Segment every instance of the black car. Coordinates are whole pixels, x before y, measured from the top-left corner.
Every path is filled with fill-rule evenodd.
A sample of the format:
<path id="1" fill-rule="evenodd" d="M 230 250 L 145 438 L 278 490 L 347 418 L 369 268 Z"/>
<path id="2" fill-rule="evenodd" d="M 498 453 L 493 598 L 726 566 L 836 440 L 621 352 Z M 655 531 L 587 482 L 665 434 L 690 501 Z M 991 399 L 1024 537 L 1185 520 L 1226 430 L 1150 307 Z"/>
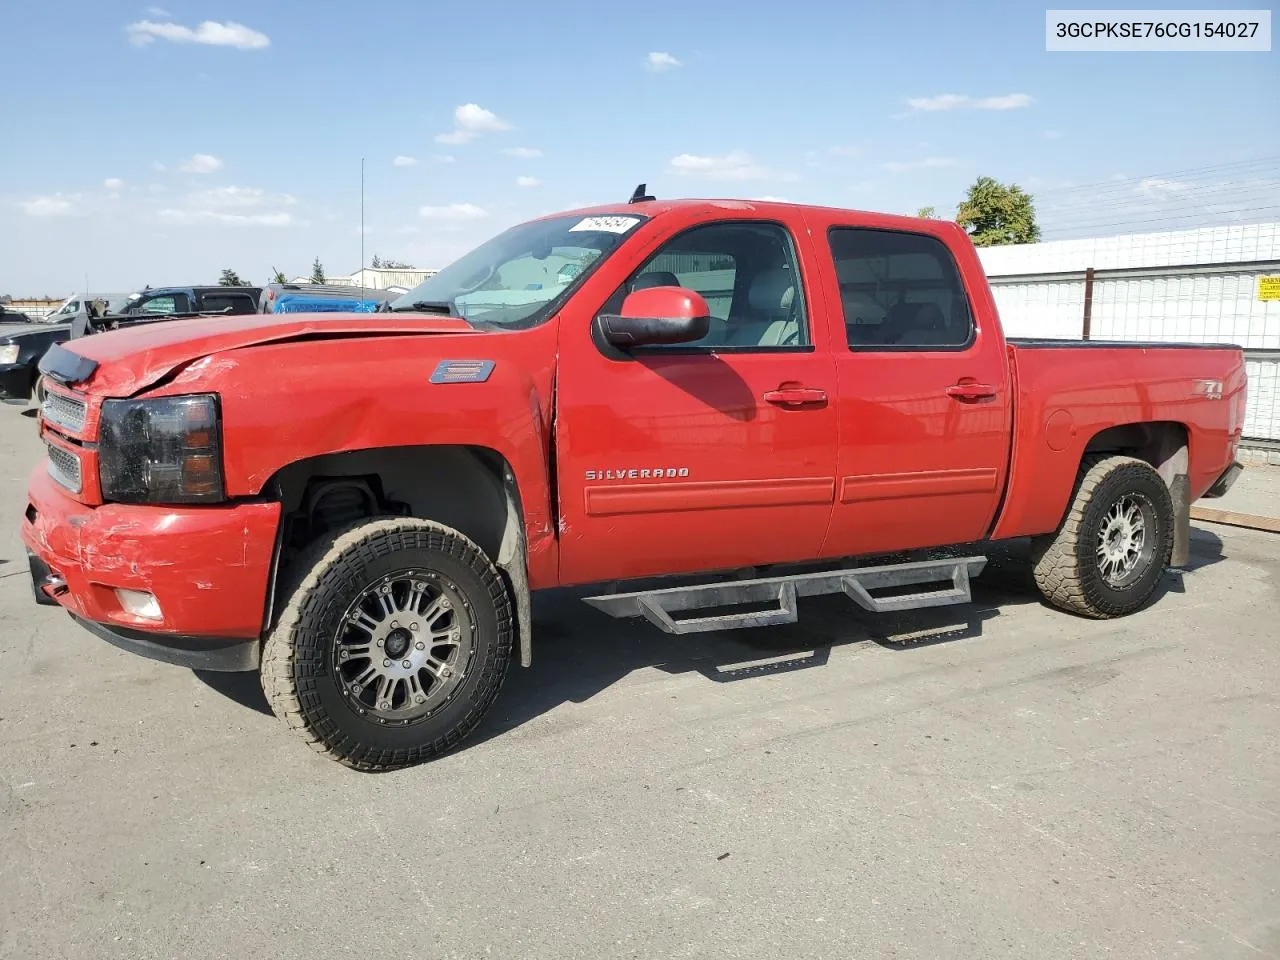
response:
<path id="1" fill-rule="evenodd" d="M 24 405 L 32 396 L 38 375 L 37 362 L 51 344 L 65 342 L 70 336 L 70 324 L 34 321 L 25 314 L 7 311 L 0 307 L 0 401 Z"/>
<path id="2" fill-rule="evenodd" d="M 104 314 L 95 312 L 72 324 L 71 337 L 75 338 L 142 323 L 198 316 L 237 315 L 257 313 L 263 288 L 251 286 L 176 286 L 157 288 L 147 288 L 132 297 L 123 305 Z"/>

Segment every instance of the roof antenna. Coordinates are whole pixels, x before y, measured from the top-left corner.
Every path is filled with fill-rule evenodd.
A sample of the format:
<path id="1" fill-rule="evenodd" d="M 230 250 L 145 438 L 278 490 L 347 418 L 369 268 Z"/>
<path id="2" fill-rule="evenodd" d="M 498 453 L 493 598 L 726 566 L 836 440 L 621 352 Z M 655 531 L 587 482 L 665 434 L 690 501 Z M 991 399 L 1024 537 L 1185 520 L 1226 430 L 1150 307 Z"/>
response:
<path id="1" fill-rule="evenodd" d="M 628 202 L 632 204 L 649 201 L 653 201 L 657 198 L 646 193 L 647 183 L 640 183 L 636 188 Z"/>

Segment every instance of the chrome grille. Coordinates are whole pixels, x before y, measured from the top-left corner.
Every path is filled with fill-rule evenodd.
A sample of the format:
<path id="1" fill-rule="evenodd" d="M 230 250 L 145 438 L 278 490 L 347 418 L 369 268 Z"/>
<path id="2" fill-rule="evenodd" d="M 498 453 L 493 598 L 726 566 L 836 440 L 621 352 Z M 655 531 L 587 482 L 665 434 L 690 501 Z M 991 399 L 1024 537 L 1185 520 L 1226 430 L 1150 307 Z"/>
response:
<path id="1" fill-rule="evenodd" d="M 54 392 L 47 392 L 41 404 L 41 413 L 45 420 L 65 430 L 75 433 L 82 431 L 85 425 L 86 407 L 83 401 Z"/>
<path id="2" fill-rule="evenodd" d="M 53 444 L 46 444 L 48 456 L 48 471 L 51 477 L 58 483 L 74 493 L 81 493 L 82 483 L 82 475 L 81 460 L 73 454 Z"/>

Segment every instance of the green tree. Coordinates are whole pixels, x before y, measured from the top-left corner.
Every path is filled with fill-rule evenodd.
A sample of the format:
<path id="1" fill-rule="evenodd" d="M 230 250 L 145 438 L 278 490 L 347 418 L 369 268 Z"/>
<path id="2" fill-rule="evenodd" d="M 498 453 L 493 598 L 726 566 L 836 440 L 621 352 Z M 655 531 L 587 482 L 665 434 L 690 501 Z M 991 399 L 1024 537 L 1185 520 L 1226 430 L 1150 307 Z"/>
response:
<path id="1" fill-rule="evenodd" d="M 937 219 L 936 208 L 933 206 L 926 206 L 918 209 L 915 215 L 917 218 L 928 219 Z"/>
<path id="2" fill-rule="evenodd" d="M 966 199 L 958 205 L 956 221 L 965 229 L 976 246 L 988 246 L 1031 243 L 1040 240 L 1040 229 L 1036 221 L 1033 198 L 1016 184 L 1004 185 L 989 177 L 979 177 L 969 189 Z"/>
<path id="3" fill-rule="evenodd" d="M 273 266 L 272 269 L 272 282 L 276 283 L 283 284 L 288 282 L 287 277 L 277 268 Z"/>
<path id="4" fill-rule="evenodd" d="M 228 268 L 221 271 L 221 276 L 219 281 L 219 285 L 228 287 L 245 286 L 245 283 L 234 270 Z"/>
<path id="5" fill-rule="evenodd" d="M 326 280 L 324 269 L 318 256 L 314 259 L 310 281 L 311 283 L 318 284 L 324 284 Z"/>

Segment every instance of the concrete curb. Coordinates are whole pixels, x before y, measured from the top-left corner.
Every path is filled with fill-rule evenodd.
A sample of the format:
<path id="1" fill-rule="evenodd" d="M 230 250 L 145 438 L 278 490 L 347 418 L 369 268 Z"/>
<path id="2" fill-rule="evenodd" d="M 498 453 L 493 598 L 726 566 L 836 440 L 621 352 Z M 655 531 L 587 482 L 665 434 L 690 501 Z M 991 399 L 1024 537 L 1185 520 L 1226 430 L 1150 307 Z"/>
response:
<path id="1" fill-rule="evenodd" d="M 1210 508 L 1192 506 L 1190 511 L 1191 519 L 1221 524 L 1241 527 L 1268 532 L 1280 533 L 1280 518 L 1268 517 Z"/>

